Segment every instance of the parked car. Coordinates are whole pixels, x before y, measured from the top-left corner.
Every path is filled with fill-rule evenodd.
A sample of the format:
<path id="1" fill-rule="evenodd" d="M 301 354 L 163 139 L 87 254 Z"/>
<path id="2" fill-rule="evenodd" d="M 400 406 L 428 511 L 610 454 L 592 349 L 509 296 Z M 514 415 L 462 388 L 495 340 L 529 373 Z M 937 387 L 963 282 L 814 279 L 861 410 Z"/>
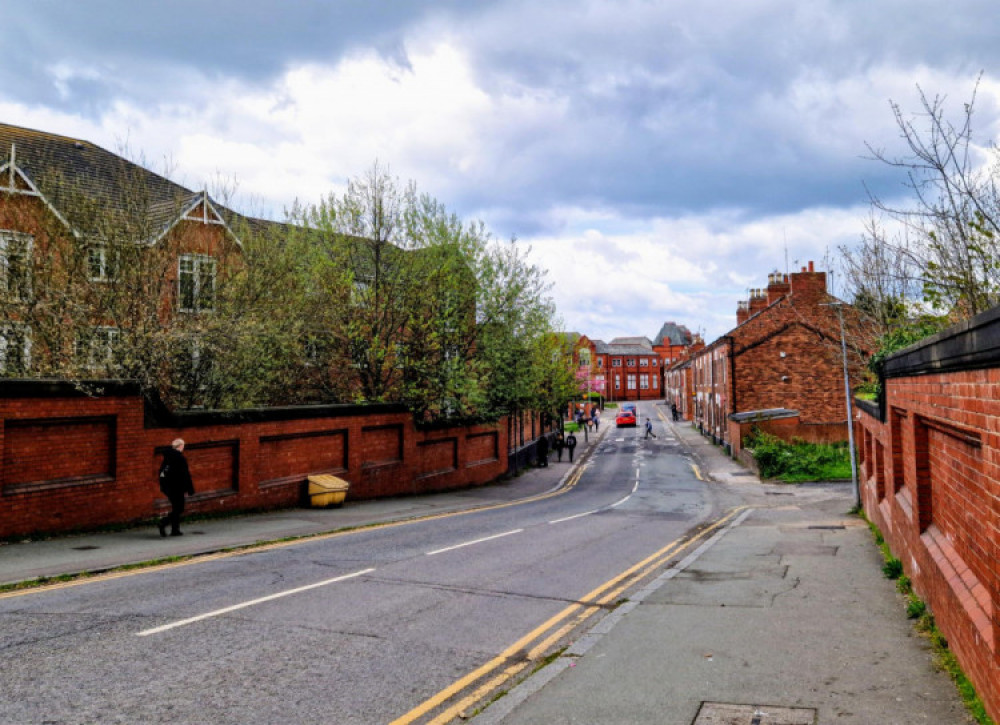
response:
<path id="1" fill-rule="evenodd" d="M 616 427 L 636 427 L 637 421 L 635 414 L 632 411 L 623 411 L 618 414 L 616 418 Z"/>

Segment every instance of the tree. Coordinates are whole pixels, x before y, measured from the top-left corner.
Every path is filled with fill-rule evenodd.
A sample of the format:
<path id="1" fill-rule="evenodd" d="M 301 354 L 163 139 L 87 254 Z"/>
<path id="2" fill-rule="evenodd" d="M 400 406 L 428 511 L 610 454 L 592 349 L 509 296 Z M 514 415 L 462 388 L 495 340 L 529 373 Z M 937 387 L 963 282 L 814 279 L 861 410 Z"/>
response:
<path id="1" fill-rule="evenodd" d="M 866 237 L 867 249 L 862 248 L 860 269 L 868 270 L 868 280 L 889 270 L 899 286 L 906 287 L 911 279 L 919 283 L 923 300 L 934 308 L 961 317 L 972 316 L 1000 302 L 1000 253 L 996 241 L 1000 230 L 1000 194 L 996 185 L 1000 170 L 1000 155 L 995 145 L 977 146 L 972 130 L 976 91 L 964 106 L 960 122 L 953 124 L 948 118 L 943 96 L 928 97 L 920 87 L 919 123 L 907 117 L 898 104 L 890 102 L 895 121 L 908 152 L 898 157 L 869 146 L 873 159 L 906 172 L 906 185 L 913 193 L 913 205 L 895 206 L 872 194 L 872 209 L 898 225 L 900 232 L 890 239 L 870 224 Z"/>

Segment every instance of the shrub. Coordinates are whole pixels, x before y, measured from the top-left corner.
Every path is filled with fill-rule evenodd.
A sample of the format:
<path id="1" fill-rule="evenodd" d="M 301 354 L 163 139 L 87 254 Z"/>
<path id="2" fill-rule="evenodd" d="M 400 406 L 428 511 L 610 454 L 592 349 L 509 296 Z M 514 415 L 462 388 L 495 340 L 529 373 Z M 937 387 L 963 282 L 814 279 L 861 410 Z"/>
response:
<path id="1" fill-rule="evenodd" d="M 824 444 L 812 444 L 797 440 L 790 443 L 754 427 L 744 440 L 744 447 L 751 451 L 763 477 L 768 478 L 778 478 L 787 482 L 826 480 L 851 477 L 849 451 L 846 443 Z"/>

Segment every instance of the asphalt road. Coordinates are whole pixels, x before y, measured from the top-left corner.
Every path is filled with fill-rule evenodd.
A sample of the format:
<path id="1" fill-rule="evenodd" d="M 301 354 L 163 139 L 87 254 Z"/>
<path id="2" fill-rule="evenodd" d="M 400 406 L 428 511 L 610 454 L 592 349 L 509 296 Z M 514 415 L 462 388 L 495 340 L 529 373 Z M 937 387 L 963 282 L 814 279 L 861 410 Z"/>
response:
<path id="1" fill-rule="evenodd" d="M 684 551 L 683 537 L 719 516 L 727 502 L 701 480 L 685 448 L 656 421 L 656 439 L 643 439 L 643 428 L 610 431 L 571 486 L 559 494 L 473 513 L 374 528 L 167 569 L 145 571 L 79 586 L 39 592 L 0 601 L 0 723 L 369 723 L 450 721 L 456 714 L 473 712 L 477 702 L 507 688 L 626 597 L 632 588 L 659 572 Z"/>

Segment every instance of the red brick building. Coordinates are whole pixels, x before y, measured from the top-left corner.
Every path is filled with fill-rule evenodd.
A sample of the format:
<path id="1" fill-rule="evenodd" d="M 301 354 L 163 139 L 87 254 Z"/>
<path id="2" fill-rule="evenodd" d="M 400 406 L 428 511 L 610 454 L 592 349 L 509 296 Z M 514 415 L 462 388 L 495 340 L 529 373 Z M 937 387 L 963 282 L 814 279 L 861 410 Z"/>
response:
<path id="1" fill-rule="evenodd" d="M 792 275 L 770 274 L 768 288 L 752 290 L 748 301 L 738 303 L 736 327 L 691 357 L 693 420 L 702 432 L 738 454 L 741 440 L 741 424 L 730 416 L 758 411 L 789 410 L 795 424 L 785 421 L 777 434 L 817 441 L 845 440 L 847 435 L 840 325 L 835 299 L 826 292 L 826 273 L 814 270 L 813 262 Z M 680 381 L 670 377 L 672 389 L 688 404 L 688 391 L 682 391 Z M 841 305 L 847 326 L 855 323 L 856 313 L 847 305 Z M 853 362 L 851 372 L 852 381 L 858 380 L 860 363 Z"/>
<path id="2" fill-rule="evenodd" d="M 567 333 L 573 348 L 573 365 L 581 382 L 581 389 L 602 393 L 608 401 L 658 400 L 665 397 L 665 372 L 668 365 L 681 358 L 696 339 L 685 326 L 667 321 L 653 340 L 643 336 L 615 338 L 609 343 L 575 333 Z"/>

